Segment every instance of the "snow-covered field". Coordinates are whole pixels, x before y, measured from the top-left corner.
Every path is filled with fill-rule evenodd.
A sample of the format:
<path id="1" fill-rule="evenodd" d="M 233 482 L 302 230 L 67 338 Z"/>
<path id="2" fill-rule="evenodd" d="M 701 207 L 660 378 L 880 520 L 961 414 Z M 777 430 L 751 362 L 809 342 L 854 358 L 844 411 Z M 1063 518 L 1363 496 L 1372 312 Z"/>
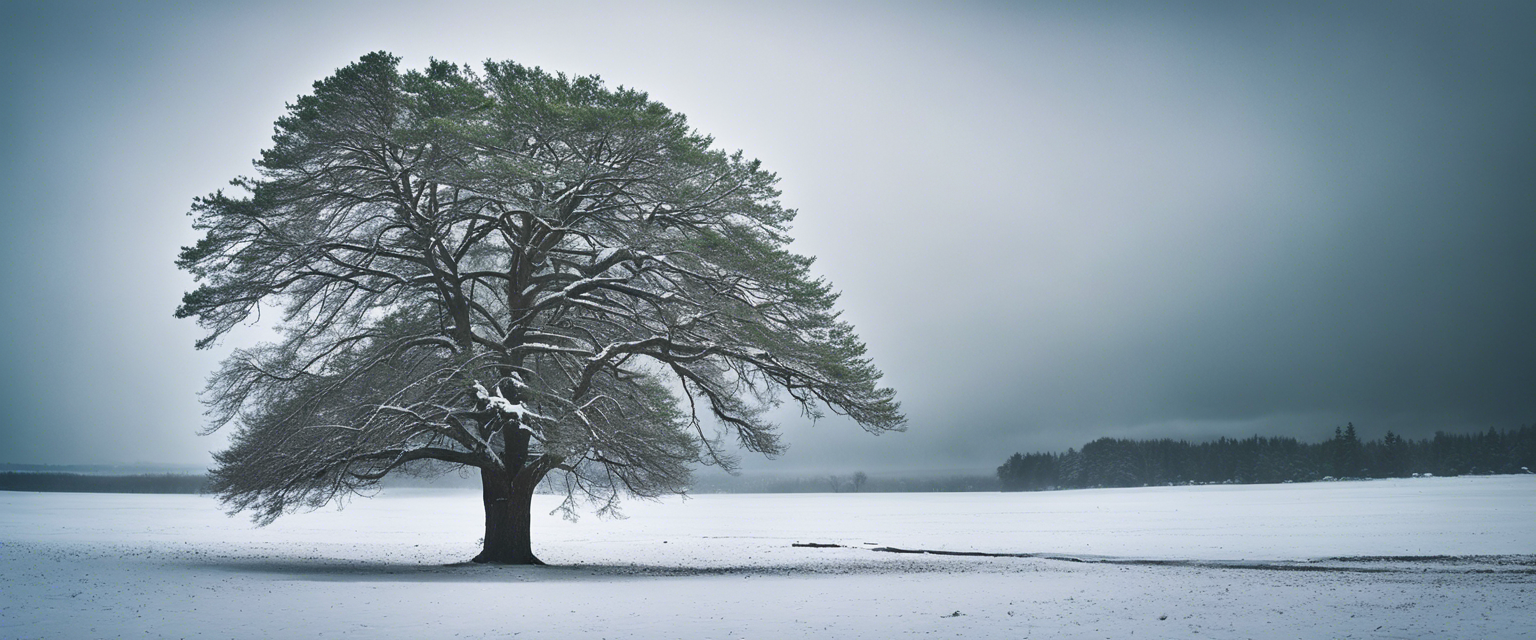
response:
<path id="1" fill-rule="evenodd" d="M 361 638 L 887 638 L 913 636 L 1023 638 L 1536 638 L 1536 475 L 1253 486 L 1164 487 L 1029 493 L 700 495 L 684 501 L 629 502 L 624 520 L 537 518 L 534 548 L 551 567 L 456 566 L 474 554 L 481 522 L 478 495 L 464 490 L 399 490 L 332 510 L 289 516 L 264 529 L 224 516 L 210 497 L 0 492 L 0 638 L 195 637 L 220 638 L 356 637 Z M 874 547 L 1040 554 L 1047 557 L 975 557 L 879 552 Z M 835 543 L 842 548 L 793 547 L 796 542 Z"/>

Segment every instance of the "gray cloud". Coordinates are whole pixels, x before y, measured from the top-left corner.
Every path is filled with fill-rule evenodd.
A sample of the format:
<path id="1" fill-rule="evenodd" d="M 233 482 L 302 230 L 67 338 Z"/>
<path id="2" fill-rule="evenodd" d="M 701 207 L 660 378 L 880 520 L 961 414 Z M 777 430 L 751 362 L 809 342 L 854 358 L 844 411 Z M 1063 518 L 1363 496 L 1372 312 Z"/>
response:
<path id="1" fill-rule="evenodd" d="M 365 51 L 385 48 L 420 66 L 429 56 L 458 61 L 512 59 L 646 89 L 728 147 L 744 149 L 781 174 L 787 203 L 800 209 L 797 244 L 844 293 L 844 305 L 910 410 L 911 432 L 873 438 L 833 419 L 813 429 L 786 413 L 791 454 L 750 468 L 987 468 L 1013 450 L 1070 447 L 1102 435 L 1137 437 L 1288 434 L 1314 439 L 1351 419 L 1367 434 L 1513 426 L 1535 420 L 1536 214 L 1536 11 L 1527 4 L 1288 4 L 1282 7 L 1095 5 L 645 5 L 451 5 L 427 16 L 411 5 L 267 5 L 226 9 L 48 4 L 5 8 L 2 180 L 5 194 L 1 328 L 11 339 L 0 350 L 0 457 L 19 462 L 204 462 L 220 438 L 198 438 L 197 388 L 220 354 L 191 351 L 196 329 L 169 316 L 188 280 L 170 265 L 176 249 L 194 237 L 183 214 L 190 199 L 248 170 L 284 103 Z M 262 337 L 256 327 L 227 346 Z"/>

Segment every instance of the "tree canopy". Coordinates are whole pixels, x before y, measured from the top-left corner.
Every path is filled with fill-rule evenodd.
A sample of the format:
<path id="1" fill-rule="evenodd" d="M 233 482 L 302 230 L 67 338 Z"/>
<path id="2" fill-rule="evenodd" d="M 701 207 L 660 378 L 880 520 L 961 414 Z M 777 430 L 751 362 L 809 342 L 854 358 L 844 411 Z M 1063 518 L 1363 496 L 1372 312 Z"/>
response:
<path id="1" fill-rule="evenodd" d="M 839 319 L 833 287 L 810 273 L 812 259 L 787 250 L 793 211 L 780 205 L 775 175 L 691 129 L 685 118 L 635 90 L 505 62 L 486 62 L 480 70 L 439 61 L 402 73 L 396 56 L 374 52 L 318 82 L 277 121 L 272 144 L 255 163 L 257 175 L 232 180 L 236 193 L 219 192 L 194 200 L 195 227 L 205 235 L 177 261 L 200 282 L 175 312 L 204 326 L 203 349 L 268 308 L 281 311 L 278 340 L 234 351 L 211 377 L 206 393 L 211 431 L 233 424 L 232 446 L 218 455 L 212 486 L 234 510 L 251 510 L 259 522 L 371 487 L 390 472 L 430 473 L 477 467 L 487 483 L 488 529 L 494 484 L 529 493 L 546 476 L 567 495 L 566 509 L 584 497 L 609 510 L 621 495 L 652 496 L 684 490 L 693 464 L 735 465 L 726 437 L 752 453 L 777 454 L 784 446 L 764 412 L 786 397 L 814 419 L 828 411 L 847 416 L 872 433 L 903 429 L 904 417 L 851 325 Z"/>

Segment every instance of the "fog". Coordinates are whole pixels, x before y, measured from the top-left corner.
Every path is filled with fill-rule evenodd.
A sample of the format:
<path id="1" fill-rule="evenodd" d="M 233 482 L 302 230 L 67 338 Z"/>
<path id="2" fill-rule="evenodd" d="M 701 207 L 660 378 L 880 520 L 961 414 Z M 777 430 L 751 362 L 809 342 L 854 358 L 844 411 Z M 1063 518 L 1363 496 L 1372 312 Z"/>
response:
<path id="1" fill-rule="evenodd" d="M 191 281 L 171 264 L 179 247 L 196 239 L 185 214 L 192 199 L 247 173 L 285 105 L 321 78 L 372 50 L 389 50 L 417 68 L 433 57 L 458 62 L 507 59 L 644 89 L 729 149 L 741 149 L 781 176 L 785 203 L 799 210 L 795 243 L 843 293 L 842 304 L 909 413 L 909 431 L 875 438 L 834 417 L 811 428 L 791 410 L 780 417 L 792 449 L 779 460 L 743 459 L 748 471 L 991 470 L 1013 451 L 1065 449 L 1101 436 L 1199 438 L 1261 434 L 1317 439 L 1352 421 L 1365 437 L 1511 427 L 1536 421 L 1536 117 L 1536 7 L 1528 3 L 1181 5 L 1100 4 L 644 4 L 269 4 L 240 6 L 9 4 L 0 10 L 5 90 L 0 96 L 0 301 L 0 463 L 206 463 L 225 435 L 202 436 L 198 389 L 224 353 L 268 335 L 260 325 L 196 352 L 197 327 L 170 314 Z"/>

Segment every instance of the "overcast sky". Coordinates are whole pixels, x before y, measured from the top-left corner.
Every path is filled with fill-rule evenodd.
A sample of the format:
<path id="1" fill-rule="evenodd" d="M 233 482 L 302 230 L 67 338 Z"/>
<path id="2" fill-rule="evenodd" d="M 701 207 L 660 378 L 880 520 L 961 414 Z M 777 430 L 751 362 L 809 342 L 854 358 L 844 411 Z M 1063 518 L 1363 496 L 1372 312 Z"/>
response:
<path id="1" fill-rule="evenodd" d="M 179 247 L 195 240 L 186 211 L 191 200 L 250 170 L 285 105 L 319 79 L 370 51 L 389 50 L 417 68 L 433 57 L 459 62 L 508 59 L 644 89 L 729 149 L 742 149 L 781 176 L 785 204 L 800 210 L 795 243 L 843 293 L 842 303 L 909 412 L 910 431 L 876 438 L 834 419 L 810 428 L 784 413 L 790 453 L 775 461 L 746 459 L 747 470 L 784 472 L 995 468 L 1011 451 L 1060 450 L 1100 437 L 1292 435 L 1315 441 L 1350 420 L 1368 437 L 1536 423 L 1536 2 L 1446 3 L 1104 4 L 543 3 L 141 4 L 106 6 L 11 1 L 0 7 L 0 417 L 0 463 L 207 463 L 225 436 L 200 437 L 199 388 L 222 354 L 266 335 L 253 328 L 208 353 L 193 350 L 197 327 L 170 314 L 191 281 L 171 264 Z"/>

